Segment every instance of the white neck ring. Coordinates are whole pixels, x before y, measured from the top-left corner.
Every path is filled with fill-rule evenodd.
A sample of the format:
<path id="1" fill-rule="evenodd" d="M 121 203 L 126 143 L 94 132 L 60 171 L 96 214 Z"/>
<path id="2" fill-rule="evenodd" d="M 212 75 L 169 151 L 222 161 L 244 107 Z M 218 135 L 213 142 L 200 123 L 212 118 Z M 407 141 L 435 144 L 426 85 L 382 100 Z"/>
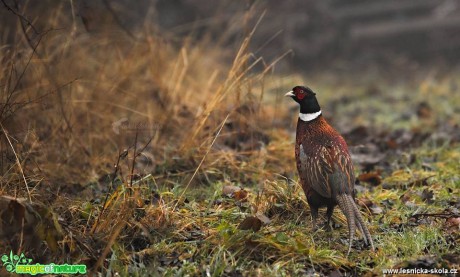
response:
<path id="1" fill-rule="evenodd" d="M 317 118 L 321 115 L 321 109 L 320 111 L 313 113 L 299 113 L 299 116 L 300 120 L 305 121 L 311 121 Z"/>

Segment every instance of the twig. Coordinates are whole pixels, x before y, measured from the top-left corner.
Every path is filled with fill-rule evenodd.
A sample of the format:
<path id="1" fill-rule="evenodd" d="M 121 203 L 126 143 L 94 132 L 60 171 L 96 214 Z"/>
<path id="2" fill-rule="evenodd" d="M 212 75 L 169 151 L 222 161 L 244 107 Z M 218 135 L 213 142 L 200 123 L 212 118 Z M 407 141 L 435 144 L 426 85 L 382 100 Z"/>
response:
<path id="1" fill-rule="evenodd" d="M 153 139 L 154 138 L 154 134 L 144 146 L 138 153 L 137 156 L 141 155 L 144 150 L 146 149 Z"/>
<path id="2" fill-rule="evenodd" d="M 132 187 L 134 172 L 135 163 L 137 156 L 136 152 L 137 148 L 138 132 L 139 131 L 137 127 L 136 130 L 134 145 L 133 158 L 131 167 L 130 180 L 129 185 L 132 189 Z"/>
<path id="3" fill-rule="evenodd" d="M 29 20 L 22 15 L 17 12 L 7 4 L 6 4 L 4 0 L 1 0 L 6 9 L 13 13 L 14 15 L 18 16 L 21 20 L 26 22 L 32 29 L 36 34 L 40 34 L 39 33 Z M 17 9 L 17 4 L 15 1 L 16 7 Z"/>
<path id="4" fill-rule="evenodd" d="M 417 219 L 420 217 L 435 217 L 448 219 L 449 218 L 453 218 L 460 217 L 460 214 L 454 213 L 423 213 L 419 214 L 415 214 L 410 217 L 413 218 Z"/>

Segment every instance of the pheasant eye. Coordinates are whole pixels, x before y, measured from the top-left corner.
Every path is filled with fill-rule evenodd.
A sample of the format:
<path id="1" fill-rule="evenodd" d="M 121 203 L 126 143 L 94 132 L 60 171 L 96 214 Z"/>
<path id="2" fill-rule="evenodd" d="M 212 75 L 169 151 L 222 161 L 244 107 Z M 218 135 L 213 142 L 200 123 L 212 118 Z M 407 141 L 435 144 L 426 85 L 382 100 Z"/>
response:
<path id="1" fill-rule="evenodd" d="M 303 89 L 299 89 L 296 91 L 296 95 L 297 99 L 302 100 L 306 95 L 304 90 Z"/>

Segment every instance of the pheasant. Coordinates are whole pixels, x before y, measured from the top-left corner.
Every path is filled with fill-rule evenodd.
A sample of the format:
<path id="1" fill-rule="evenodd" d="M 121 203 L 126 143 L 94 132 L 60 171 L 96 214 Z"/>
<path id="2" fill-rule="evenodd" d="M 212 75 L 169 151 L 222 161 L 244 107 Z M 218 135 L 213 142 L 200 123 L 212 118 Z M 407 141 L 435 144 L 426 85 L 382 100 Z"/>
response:
<path id="1" fill-rule="evenodd" d="M 322 115 L 321 109 L 316 98 L 316 94 L 309 88 L 301 86 L 297 86 L 284 95 L 290 97 L 300 105 L 300 111 L 296 133 L 295 155 L 300 181 L 310 207 L 314 231 L 316 227 L 319 207 L 327 207 L 327 222 L 329 227 L 334 208 L 337 204 L 347 218 L 349 234 L 349 242 L 347 256 L 349 256 L 357 227 L 362 234 L 365 242 L 374 250 L 373 241 L 354 200 L 354 186 L 355 178 L 352 163 L 346 142 L 343 138 L 334 128 L 329 125 Z"/>

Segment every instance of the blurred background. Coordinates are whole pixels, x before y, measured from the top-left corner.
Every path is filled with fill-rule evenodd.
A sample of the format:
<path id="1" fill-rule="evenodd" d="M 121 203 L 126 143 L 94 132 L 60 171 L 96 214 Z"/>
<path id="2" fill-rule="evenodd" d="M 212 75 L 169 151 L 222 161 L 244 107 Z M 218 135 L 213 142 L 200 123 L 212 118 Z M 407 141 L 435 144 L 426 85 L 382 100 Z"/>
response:
<path id="1" fill-rule="evenodd" d="M 8 6 L 25 10 L 39 32 L 49 31 L 47 26 L 51 17 L 56 16 L 56 9 L 59 5 L 62 9 L 60 16 L 67 16 L 67 22 L 60 21 L 61 29 L 84 33 L 123 31 L 134 38 L 146 30 L 158 30 L 173 38 L 189 37 L 193 40 L 201 40 L 208 37 L 217 44 L 231 47 L 254 28 L 258 21 L 257 29 L 251 41 L 251 51 L 267 60 L 278 57 L 284 53 L 289 52 L 289 56 L 283 59 L 279 66 L 279 72 L 296 70 L 311 71 L 345 67 L 349 70 L 359 70 L 374 64 L 387 67 L 400 66 L 416 67 L 423 63 L 427 65 L 440 64 L 456 65 L 459 55 L 460 2 L 456 0 L 408 0 L 372 1 L 360 0 L 344 1 L 338 0 L 316 1 L 259 1 L 249 0 L 209 2 L 201 0 L 179 0 L 167 1 L 153 0 L 125 1 L 121 0 L 71 1 L 42 1 L 38 2 L 3 0 Z M 16 41 L 17 15 L 3 5 L 1 21 L 2 25 L 2 35 L 10 45 Z"/>

